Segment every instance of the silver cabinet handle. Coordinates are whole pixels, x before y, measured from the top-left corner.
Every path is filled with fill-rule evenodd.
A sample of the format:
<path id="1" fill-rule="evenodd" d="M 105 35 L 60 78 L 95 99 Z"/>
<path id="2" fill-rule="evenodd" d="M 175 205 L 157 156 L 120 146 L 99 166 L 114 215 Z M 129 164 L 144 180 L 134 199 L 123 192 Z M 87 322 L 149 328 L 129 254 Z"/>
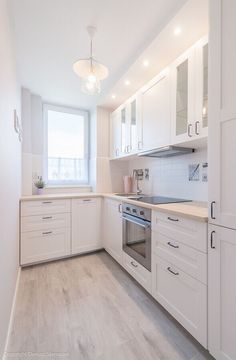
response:
<path id="1" fill-rule="evenodd" d="M 180 247 L 177 245 L 172 244 L 171 242 L 167 242 L 168 245 L 172 247 L 177 249 L 178 248 Z"/>
<path id="2" fill-rule="evenodd" d="M 120 204 L 119 203 L 118 208 L 119 213 L 122 213 L 122 204 Z"/>
<path id="3" fill-rule="evenodd" d="M 52 201 L 43 201 L 42 204 L 52 204 Z"/>
<path id="4" fill-rule="evenodd" d="M 179 220 L 180 219 L 170 217 L 166 218 L 171 221 L 178 222 Z"/>
<path id="5" fill-rule="evenodd" d="M 83 202 L 89 202 L 93 199 L 83 199 Z"/>
<path id="6" fill-rule="evenodd" d="M 143 146 L 143 145 L 142 141 L 138 141 L 138 150 L 142 150 Z"/>
<path id="7" fill-rule="evenodd" d="M 176 276 L 180 275 L 179 274 L 179 272 L 176 272 L 171 269 L 171 267 L 168 267 L 167 270 L 172 274 Z"/>
<path id="8" fill-rule="evenodd" d="M 192 124 L 189 124 L 188 127 L 188 136 L 191 137 L 192 137 L 191 130 Z"/>
<path id="9" fill-rule="evenodd" d="M 201 122 L 197 121 L 195 123 L 195 133 L 196 135 L 200 135 L 199 128 L 200 123 Z"/>
<path id="10" fill-rule="evenodd" d="M 41 220 L 47 220 L 52 219 L 52 216 L 46 216 L 41 218 L 43 219 Z"/>
<path id="11" fill-rule="evenodd" d="M 136 268 L 138 267 L 137 263 L 136 265 L 133 261 L 131 261 L 131 265 Z"/>
<path id="12" fill-rule="evenodd" d="M 46 231 L 48 232 L 43 232 L 42 235 L 47 235 L 52 234 L 52 231 Z"/>
<path id="13" fill-rule="evenodd" d="M 216 203 L 216 201 L 212 201 L 211 204 L 211 219 L 215 220 L 216 218 L 214 215 L 214 206 Z"/>

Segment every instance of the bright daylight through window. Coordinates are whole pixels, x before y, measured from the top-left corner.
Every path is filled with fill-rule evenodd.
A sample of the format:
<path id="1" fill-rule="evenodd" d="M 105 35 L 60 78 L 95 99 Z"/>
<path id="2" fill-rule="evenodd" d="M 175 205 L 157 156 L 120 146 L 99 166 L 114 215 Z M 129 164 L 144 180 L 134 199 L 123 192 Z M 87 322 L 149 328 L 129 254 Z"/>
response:
<path id="1" fill-rule="evenodd" d="M 45 175 L 47 183 L 53 185 L 79 185 L 88 184 L 88 112 L 45 105 L 44 112 L 45 110 Z"/>

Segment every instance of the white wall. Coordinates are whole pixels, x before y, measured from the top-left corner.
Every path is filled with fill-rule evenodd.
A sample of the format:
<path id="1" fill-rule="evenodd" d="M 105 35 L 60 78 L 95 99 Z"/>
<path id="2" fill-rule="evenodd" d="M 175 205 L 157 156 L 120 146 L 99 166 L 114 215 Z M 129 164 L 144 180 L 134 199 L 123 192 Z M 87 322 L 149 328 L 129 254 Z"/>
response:
<path id="1" fill-rule="evenodd" d="M 141 181 L 140 186 L 143 193 L 150 194 L 183 198 L 201 201 L 208 201 L 208 183 L 202 181 L 202 163 L 207 162 L 207 148 L 195 151 L 195 153 L 186 155 L 160 159 L 156 158 L 140 158 L 129 161 L 129 174 L 133 174 L 133 169 L 142 169 L 149 168 L 150 175 L 150 179 Z M 200 163 L 200 181 L 189 181 L 188 172 L 188 168 L 189 164 L 196 164 Z"/>
<path id="2" fill-rule="evenodd" d="M 0 256 L 0 358 L 2 358 L 5 343 L 15 287 L 18 269 L 18 260 L 19 256 L 18 249 L 18 216 L 19 200 L 21 185 L 21 146 L 19 142 L 18 137 L 14 130 L 13 121 L 13 110 L 16 109 L 20 115 L 20 95 L 17 84 L 15 70 L 15 58 L 11 46 L 11 36 L 9 28 L 9 21 L 7 11 L 7 0 L 0 0 L 0 166 L 1 170 L 0 183 L 0 217 L 1 221 Z"/>

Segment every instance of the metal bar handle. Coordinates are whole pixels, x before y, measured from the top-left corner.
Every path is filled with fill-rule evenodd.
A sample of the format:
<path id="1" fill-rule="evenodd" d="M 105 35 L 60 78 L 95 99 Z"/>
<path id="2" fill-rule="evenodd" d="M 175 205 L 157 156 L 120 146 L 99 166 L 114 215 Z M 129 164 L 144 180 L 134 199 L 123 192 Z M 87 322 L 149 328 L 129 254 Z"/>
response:
<path id="1" fill-rule="evenodd" d="M 119 213 L 122 213 L 122 206 L 121 202 L 118 206 L 118 209 Z"/>
<path id="2" fill-rule="evenodd" d="M 178 248 L 180 247 L 177 245 L 172 244 L 171 242 L 167 242 L 168 245 L 172 247 L 177 249 Z"/>
<path id="3" fill-rule="evenodd" d="M 177 275 L 175 276 L 179 275 L 179 272 L 175 272 L 170 268 L 172 267 L 168 267 L 167 270 L 174 275 Z"/>
<path id="4" fill-rule="evenodd" d="M 215 233 L 215 231 L 212 231 L 210 236 L 210 240 L 211 246 L 210 244 L 211 248 L 211 249 L 215 249 L 216 248 L 214 244 L 213 246 L 214 236 L 213 236 Z"/>
<path id="5" fill-rule="evenodd" d="M 136 265 L 133 261 L 131 261 L 131 265 L 136 268 L 138 267 L 137 263 Z"/>
<path id="6" fill-rule="evenodd" d="M 168 217 L 168 220 L 176 222 L 180 221 L 178 220 L 180 219 L 170 217 Z"/>
<path id="7" fill-rule="evenodd" d="M 189 124 L 188 127 L 188 136 L 191 137 L 192 137 L 191 130 L 190 130 L 192 126 L 192 124 Z"/>
<path id="8" fill-rule="evenodd" d="M 216 217 L 214 215 L 214 204 L 216 204 L 215 200 L 214 202 L 213 200 L 211 203 L 211 219 L 216 219 Z"/>
<path id="9" fill-rule="evenodd" d="M 195 123 L 195 133 L 196 135 L 200 135 L 199 128 L 200 123 L 201 122 L 197 121 Z"/>
<path id="10" fill-rule="evenodd" d="M 148 225 L 146 222 L 145 224 L 139 223 L 140 222 L 134 220 L 129 217 L 129 218 L 125 216 L 122 216 L 122 219 L 130 222 L 143 228 L 146 229 L 149 227 L 150 227 L 150 223 L 148 221 Z"/>
<path id="11" fill-rule="evenodd" d="M 43 219 L 41 220 L 45 220 L 52 219 L 52 216 L 46 216 L 41 218 Z"/>
<path id="12" fill-rule="evenodd" d="M 43 232 L 42 235 L 47 235 L 52 234 L 52 231 L 46 231 L 48 232 Z"/>
<path id="13" fill-rule="evenodd" d="M 43 201 L 42 204 L 51 204 L 53 202 L 51 201 Z"/>
<path id="14" fill-rule="evenodd" d="M 89 202 L 93 199 L 83 199 L 83 202 Z"/>

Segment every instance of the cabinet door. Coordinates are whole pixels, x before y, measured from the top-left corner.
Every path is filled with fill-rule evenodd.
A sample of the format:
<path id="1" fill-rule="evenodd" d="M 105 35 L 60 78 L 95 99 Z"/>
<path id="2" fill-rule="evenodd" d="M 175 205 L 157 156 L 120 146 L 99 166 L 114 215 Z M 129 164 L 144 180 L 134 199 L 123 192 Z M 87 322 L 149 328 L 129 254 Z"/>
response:
<path id="1" fill-rule="evenodd" d="M 101 199 L 97 198 L 86 198 L 84 199 L 73 199 L 72 202 L 72 254 L 82 253 L 84 252 L 96 250 L 102 248 L 101 237 Z"/>
<path id="2" fill-rule="evenodd" d="M 205 347 L 207 346 L 207 289 L 205 285 L 188 275 L 176 266 L 154 254 L 153 253 L 152 262 L 152 289 L 153 297 L 174 317 Z"/>
<path id="3" fill-rule="evenodd" d="M 137 152 L 137 151 L 142 149 L 142 124 L 141 103 L 141 97 L 140 95 L 136 95 L 129 101 L 128 110 L 128 144 L 127 151 L 132 153 Z"/>
<path id="4" fill-rule="evenodd" d="M 208 336 L 209 348 L 210 353 L 218 360 L 236 360 L 236 344 L 235 340 L 236 328 L 236 284 L 235 280 L 236 268 L 236 231 L 218 226 L 210 225 L 209 228 L 209 240 L 208 263 L 208 296 L 209 332 Z"/>
<path id="5" fill-rule="evenodd" d="M 196 87 L 195 110 L 195 117 L 193 127 L 193 131 L 195 136 L 199 137 L 203 137 L 207 136 L 208 132 L 208 41 L 207 36 L 198 42 L 196 46 Z"/>
<path id="6" fill-rule="evenodd" d="M 194 128 L 195 108 L 195 49 L 191 47 L 191 49 L 178 58 L 171 68 L 171 104 L 172 132 L 172 142 L 176 143 L 189 140 L 194 136 Z"/>
<path id="7" fill-rule="evenodd" d="M 121 122 L 120 111 L 115 110 L 111 115 L 111 132 L 110 136 L 111 140 L 111 150 L 110 148 L 112 158 L 117 157 L 119 157 L 121 154 Z"/>
<path id="8" fill-rule="evenodd" d="M 103 230 L 104 246 L 107 252 L 118 262 L 122 265 L 122 223 L 121 204 L 115 200 L 105 199 L 104 204 L 104 213 Z"/>
<path id="9" fill-rule="evenodd" d="M 168 74 L 163 74 L 158 77 L 151 87 L 146 90 L 142 95 L 142 102 L 143 142 L 143 148 L 146 149 L 153 149 L 153 148 L 165 146 L 170 144 L 170 97 L 169 78 Z"/>
<path id="10" fill-rule="evenodd" d="M 209 140 L 208 144 L 209 168 L 209 198 L 210 200 L 209 213 L 210 222 L 219 225 L 231 228 L 236 229 L 236 204 L 235 197 L 236 171 L 235 155 L 236 153 L 236 103 L 234 94 L 236 81 L 236 43 L 234 40 L 234 35 L 236 31 L 236 24 L 235 20 L 236 10 L 236 2 L 233 0 L 217 0 L 211 1 L 210 14 L 210 25 L 211 29 L 209 42 L 210 46 L 209 69 Z"/>

